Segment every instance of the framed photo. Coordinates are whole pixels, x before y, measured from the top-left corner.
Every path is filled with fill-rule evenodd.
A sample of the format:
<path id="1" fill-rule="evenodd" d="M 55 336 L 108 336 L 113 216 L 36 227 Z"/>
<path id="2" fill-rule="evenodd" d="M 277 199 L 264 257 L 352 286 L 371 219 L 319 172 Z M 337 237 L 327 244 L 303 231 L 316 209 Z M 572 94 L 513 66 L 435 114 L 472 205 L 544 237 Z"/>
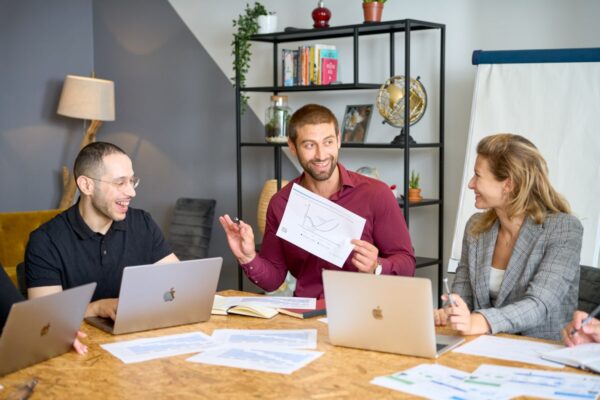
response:
<path id="1" fill-rule="evenodd" d="M 347 105 L 341 129 L 342 143 L 364 143 L 366 136 L 373 109 L 373 104 L 366 104 L 362 105 Z"/>

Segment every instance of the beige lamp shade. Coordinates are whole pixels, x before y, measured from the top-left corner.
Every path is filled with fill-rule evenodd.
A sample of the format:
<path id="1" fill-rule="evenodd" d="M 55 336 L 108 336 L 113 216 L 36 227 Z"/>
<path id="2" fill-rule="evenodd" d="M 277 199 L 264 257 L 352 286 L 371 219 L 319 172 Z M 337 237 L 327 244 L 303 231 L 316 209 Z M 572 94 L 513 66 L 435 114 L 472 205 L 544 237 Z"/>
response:
<path id="1" fill-rule="evenodd" d="M 67 75 L 64 81 L 63 88 L 58 107 L 57 113 L 64 116 L 88 120 L 109 121 L 115 121 L 114 81 L 73 75 Z"/>
<path id="2" fill-rule="evenodd" d="M 271 179 L 266 181 L 261 192 L 258 203 L 257 212 L 257 222 L 260 231 L 263 235 L 265 230 L 266 224 L 266 215 L 269 202 L 272 197 L 277 191 L 277 179 Z M 281 188 L 288 184 L 288 180 L 281 180 Z"/>

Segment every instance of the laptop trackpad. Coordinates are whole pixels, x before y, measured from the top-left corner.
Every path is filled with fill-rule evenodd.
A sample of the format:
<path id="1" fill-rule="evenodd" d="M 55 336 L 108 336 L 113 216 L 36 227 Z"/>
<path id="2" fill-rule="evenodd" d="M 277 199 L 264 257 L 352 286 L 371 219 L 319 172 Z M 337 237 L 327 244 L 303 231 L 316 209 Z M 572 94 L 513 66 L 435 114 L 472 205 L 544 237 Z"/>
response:
<path id="1" fill-rule="evenodd" d="M 104 331 L 111 333 L 113 332 L 114 325 L 114 321 L 110 318 L 96 317 L 89 317 L 84 320 L 89 324 Z"/>

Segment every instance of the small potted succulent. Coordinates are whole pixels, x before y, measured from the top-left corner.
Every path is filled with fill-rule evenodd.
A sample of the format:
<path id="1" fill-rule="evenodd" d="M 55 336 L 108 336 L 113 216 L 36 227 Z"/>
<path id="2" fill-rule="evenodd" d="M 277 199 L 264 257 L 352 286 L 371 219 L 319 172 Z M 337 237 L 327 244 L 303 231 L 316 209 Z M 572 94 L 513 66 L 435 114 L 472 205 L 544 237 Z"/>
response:
<path id="1" fill-rule="evenodd" d="M 421 195 L 421 188 L 419 187 L 420 175 L 413 170 L 409 181 L 408 198 L 409 202 L 419 202 L 423 199 Z"/>
<path id="2" fill-rule="evenodd" d="M 363 5 L 364 21 L 365 23 L 380 22 L 383 10 L 384 4 L 387 0 L 363 0 Z"/>

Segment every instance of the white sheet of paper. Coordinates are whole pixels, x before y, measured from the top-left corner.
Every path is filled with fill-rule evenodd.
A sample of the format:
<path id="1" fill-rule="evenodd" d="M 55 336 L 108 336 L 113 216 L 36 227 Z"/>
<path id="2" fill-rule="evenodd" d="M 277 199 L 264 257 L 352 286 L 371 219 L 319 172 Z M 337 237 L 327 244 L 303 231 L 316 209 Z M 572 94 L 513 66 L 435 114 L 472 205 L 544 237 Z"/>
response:
<path id="1" fill-rule="evenodd" d="M 324 353 L 314 351 L 285 349 L 281 348 L 277 349 L 251 349 L 243 347 L 233 347 L 225 346 L 205 351 L 186 360 L 192 362 L 246 369 L 285 374 L 290 374 L 320 357 Z"/>
<path id="2" fill-rule="evenodd" d="M 350 211 L 324 198 L 305 189 L 301 185 L 293 184 L 283 216 L 276 235 L 281 238 L 341 268 L 353 249 L 351 239 L 360 239 L 366 220 Z"/>
<path id="3" fill-rule="evenodd" d="M 521 368 L 498 366 L 483 364 L 471 374 L 470 378 L 465 381 L 465 385 L 496 387 L 501 390 L 523 396 L 529 396 L 540 398 L 572 400 L 579 399 L 595 400 L 600 394 L 600 377 L 582 374 L 536 370 Z"/>
<path id="4" fill-rule="evenodd" d="M 214 309 L 226 310 L 231 307 L 242 304 L 255 304 L 267 307 L 276 308 L 288 308 L 314 310 L 316 307 L 316 298 L 281 296 L 239 296 L 231 297 L 227 296 L 215 295 L 213 306 Z"/>
<path id="5" fill-rule="evenodd" d="M 178 334 L 151 338 L 145 338 L 106 344 L 102 344 L 101 347 L 125 363 L 133 363 L 184 354 L 199 352 L 217 346 L 216 342 L 209 336 L 201 332 L 193 332 L 191 333 Z"/>
<path id="6" fill-rule="evenodd" d="M 292 349 L 317 349 L 317 329 L 279 330 L 257 330 L 235 329 L 218 329 L 213 332 L 212 337 L 215 341 L 225 345 L 240 347 L 267 348 L 269 349 L 282 347 Z"/>
<path id="7" fill-rule="evenodd" d="M 319 318 L 318 321 L 323 323 L 328 324 L 328 318 L 326 317 L 322 318 Z"/>
<path id="8" fill-rule="evenodd" d="M 459 370 L 436 364 L 422 364 L 415 367 L 386 376 L 376 377 L 370 383 L 385 387 L 389 389 L 400 391 L 414 395 L 435 399 L 457 400 L 458 399 L 484 399 L 493 400 L 508 399 L 514 395 L 513 393 L 500 390 L 494 387 L 470 385 L 468 387 L 463 384 L 470 374 Z"/>
<path id="9" fill-rule="evenodd" d="M 544 360 L 540 357 L 543 353 L 563 347 L 563 346 L 525 340 L 504 338 L 487 335 L 483 335 L 453 350 L 455 352 L 474 355 L 527 363 L 558 368 L 564 367 L 560 364 Z"/>

